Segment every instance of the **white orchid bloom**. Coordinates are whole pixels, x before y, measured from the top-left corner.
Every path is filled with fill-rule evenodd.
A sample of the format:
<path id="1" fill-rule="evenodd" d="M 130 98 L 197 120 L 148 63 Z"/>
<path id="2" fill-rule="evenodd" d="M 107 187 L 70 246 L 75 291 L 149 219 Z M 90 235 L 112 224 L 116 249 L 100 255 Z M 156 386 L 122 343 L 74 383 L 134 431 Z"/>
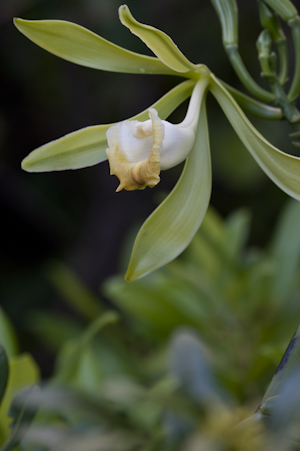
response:
<path id="1" fill-rule="evenodd" d="M 180 124 L 173 124 L 159 118 L 157 111 L 153 108 L 149 108 L 149 120 L 142 122 L 135 120 L 126 120 L 110 127 L 106 134 L 109 147 L 106 151 L 110 165 L 111 173 L 117 176 L 121 182 L 116 191 L 124 189 L 129 191 L 143 189 L 147 186 L 152 188 L 160 182 L 159 171 L 174 167 L 186 159 L 194 145 L 203 91 L 206 86 L 203 81 L 196 82 L 185 119 Z"/>
<path id="2" fill-rule="evenodd" d="M 300 159 L 274 147 L 254 128 L 233 97 L 231 92 L 245 109 L 261 117 L 281 119 L 283 115 L 281 109 L 265 105 L 225 85 L 203 64 L 194 64 L 185 57 L 170 37 L 160 30 L 137 21 L 131 14 L 127 6 L 123 5 L 118 9 L 121 22 L 153 51 L 155 57 L 135 53 L 115 45 L 83 27 L 67 22 L 54 20 L 30 21 L 15 18 L 15 25 L 27 37 L 46 50 L 69 61 L 85 66 L 105 71 L 144 74 L 162 74 L 178 76 L 188 79 L 172 89 L 147 110 L 128 120 L 115 124 L 94 125 L 74 132 L 35 149 L 22 162 L 23 169 L 30 172 L 40 172 L 88 167 L 109 159 L 111 172 L 120 178 L 119 189 L 133 190 L 156 186 L 160 179 L 160 171 L 174 166 L 186 159 L 185 167 L 176 185 L 168 196 L 144 223 L 137 236 L 125 279 L 132 281 L 166 264 L 175 258 L 188 246 L 201 224 L 209 203 L 211 191 L 211 175 L 210 152 L 205 99 L 207 91 L 211 92 L 220 105 L 235 131 L 259 165 L 280 188 L 295 199 L 300 200 Z M 191 95 L 191 100 L 186 117 L 182 123 L 174 125 L 164 120 Z M 284 18 L 283 13 L 294 18 L 294 9 L 283 10 L 289 2 L 277 0 L 265 0 Z M 289 96 L 299 87 L 293 82 Z"/>

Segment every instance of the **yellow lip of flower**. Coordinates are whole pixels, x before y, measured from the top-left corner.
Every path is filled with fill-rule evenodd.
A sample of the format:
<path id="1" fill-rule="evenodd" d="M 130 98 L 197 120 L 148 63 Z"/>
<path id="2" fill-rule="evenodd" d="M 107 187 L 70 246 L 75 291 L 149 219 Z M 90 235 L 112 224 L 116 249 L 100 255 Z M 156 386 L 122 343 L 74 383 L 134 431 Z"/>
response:
<path id="1" fill-rule="evenodd" d="M 167 121 L 162 121 L 158 116 L 157 111 L 153 108 L 149 109 L 150 120 L 143 122 L 126 120 L 115 125 L 109 128 L 106 134 L 109 147 L 106 151 L 110 166 L 110 173 L 116 175 L 120 181 L 117 191 L 124 189 L 129 191 L 145 189 L 147 185 L 152 188 L 160 182 L 159 171 L 171 168 L 185 160 L 193 147 L 195 139 L 195 133 L 198 122 L 201 99 L 201 92 L 200 83 L 197 83 L 192 94 L 187 114 L 184 120 L 179 124 L 172 124 Z"/>
<path id="2" fill-rule="evenodd" d="M 149 110 L 150 121 L 143 122 L 133 121 L 125 121 L 111 127 L 107 132 L 107 138 L 109 147 L 106 151 L 110 166 L 110 173 L 116 175 L 120 181 L 117 191 L 124 189 L 130 191 L 143 189 L 147 186 L 152 187 L 156 186 L 160 180 L 160 152 L 165 133 L 163 122 L 158 116 L 157 111 L 153 108 Z M 139 161 L 135 161 L 139 149 L 144 153 L 152 152 L 148 157 Z M 122 142 L 128 145 L 129 150 L 122 148 Z M 134 151 L 130 152 L 131 145 Z"/>

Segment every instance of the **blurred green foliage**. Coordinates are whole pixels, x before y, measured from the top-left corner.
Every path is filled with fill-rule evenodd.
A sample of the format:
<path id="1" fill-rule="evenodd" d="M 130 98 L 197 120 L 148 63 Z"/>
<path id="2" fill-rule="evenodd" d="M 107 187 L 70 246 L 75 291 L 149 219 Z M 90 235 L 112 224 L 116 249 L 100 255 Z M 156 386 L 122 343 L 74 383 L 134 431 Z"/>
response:
<path id="1" fill-rule="evenodd" d="M 61 60 L 34 46 L 17 32 L 12 23 L 13 15 L 29 19 L 53 18 L 76 22 L 133 51 L 151 53 L 143 44 L 119 23 L 117 12 L 119 3 L 114 0 L 87 1 L 12 0 L 0 5 L 0 40 L 6 44 L 0 47 L 1 68 L 0 78 L 2 89 L 0 104 L 0 201 L 3 231 L 0 242 L 1 302 L 22 337 L 22 343 L 35 348 L 36 355 L 42 353 L 26 329 L 23 317 L 31 307 L 61 305 L 45 281 L 42 268 L 50 258 L 60 259 L 77 272 L 88 286 L 96 293 L 99 282 L 117 271 L 119 249 L 126 233 L 133 222 L 144 219 L 154 208 L 156 194 L 153 189 L 143 193 L 113 193 L 117 182 L 110 176 L 108 167 L 104 164 L 85 170 L 40 175 L 21 172 L 20 162 L 32 149 L 72 131 L 88 125 L 121 120 L 148 107 L 178 82 L 171 77 L 155 77 L 108 73 L 89 70 Z M 223 215 L 227 215 L 241 205 L 247 206 L 252 215 L 251 243 L 262 244 L 266 242 L 270 228 L 275 220 L 285 199 L 284 195 L 265 178 L 235 136 L 214 100 L 210 97 L 209 113 L 210 133 L 213 151 L 212 160 L 214 173 L 212 204 Z M 194 62 L 204 62 L 228 83 L 240 87 L 221 45 L 221 32 L 217 17 L 210 2 L 187 1 L 184 10 L 185 19 L 189 26 L 182 31 L 179 25 L 183 16 L 182 3 L 178 0 L 152 0 L 151 7 L 145 2 L 129 0 L 128 5 L 138 18 L 147 17 L 147 21 L 175 38 L 180 49 Z M 260 75 L 254 43 L 261 30 L 255 2 L 240 7 L 240 50 L 254 77 L 258 80 Z M 288 131 L 283 122 L 274 125 L 258 120 L 255 125 L 276 145 L 289 151 L 287 136 Z M 160 189 L 169 191 L 179 177 L 181 166 L 165 173 Z M 176 122 L 182 120 L 186 111 L 183 105 L 170 120 Z M 43 365 L 43 373 L 50 373 L 46 360 Z"/>
<path id="2" fill-rule="evenodd" d="M 93 123 L 110 122 L 132 115 L 151 104 L 173 86 L 169 77 L 139 77 L 98 73 L 61 61 L 26 42 L 12 26 L 12 16 L 21 16 L 29 19 L 54 18 L 76 22 L 123 46 L 139 52 L 148 52 L 141 43 L 119 25 L 116 12 L 119 5 L 115 0 L 89 1 L 12 0 L 0 4 L 1 71 L 0 138 L 0 196 L 2 221 L 0 268 L 1 272 L 0 351 L 0 395 L 3 400 L 0 415 L 1 451 L 94 450 L 215 450 L 258 449 L 282 451 L 297 449 L 299 384 L 297 371 L 283 389 L 284 396 L 270 401 L 256 416 L 234 429 L 239 422 L 255 412 L 288 343 L 299 322 L 300 271 L 299 264 L 299 232 L 300 210 L 297 202 L 289 202 L 277 220 L 286 197 L 264 177 L 237 140 L 211 98 L 209 111 L 214 173 L 213 206 L 204 223 L 191 245 L 180 259 L 133 285 L 127 285 L 119 275 L 104 281 L 98 296 L 98 283 L 116 272 L 119 249 L 133 222 L 142 219 L 154 208 L 156 193 L 113 193 L 114 183 L 105 166 L 61 174 L 33 175 L 21 173 L 20 160 L 34 148 L 73 130 Z M 154 0 L 150 3 L 129 0 L 128 4 L 138 17 L 147 17 L 150 23 L 176 37 L 177 44 L 193 62 L 204 62 L 227 82 L 237 86 L 237 81 L 223 51 L 218 20 L 209 2 L 185 1 L 184 12 L 188 25 L 182 32 L 178 24 L 182 21 L 183 7 L 179 0 Z M 258 80 L 259 70 L 254 42 L 261 31 L 255 2 L 244 2 L 240 11 L 240 50 L 247 65 Z M 11 406 L 12 433 L 8 439 L 8 405 L 19 388 L 38 381 L 39 371 L 32 357 L 19 354 L 19 349 L 32 351 L 44 374 L 52 376 L 40 392 L 33 386 L 15 398 Z M 254 124 L 278 147 L 286 146 L 288 130 L 284 123 L 270 124 L 255 119 Z M 9 367 L 13 362 L 27 367 L 17 370 L 18 385 L 8 394 Z M 169 190 L 177 179 L 180 167 L 168 172 L 160 190 Z M 273 411 L 276 406 L 273 423 L 258 420 Z M 175 123 L 184 116 L 184 108 L 172 116 Z M 295 438 L 293 442 L 284 439 L 286 433 Z M 110 102 L 118 91 L 118 102 Z M 39 406 L 34 422 L 27 428 Z M 121 89 L 121 76 L 127 88 Z M 241 204 L 247 209 L 235 211 Z"/>
<path id="3" fill-rule="evenodd" d="M 42 391 L 21 392 L 12 405 L 13 416 L 18 419 L 25 401 L 30 415 L 39 409 L 29 429 L 27 419 L 13 436 L 22 442 L 16 449 L 27 451 L 53 450 L 157 450 L 204 450 L 273 449 L 285 451 L 299 448 L 285 437 L 287 431 L 294 436 L 298 419 L 293 416 L 275 433 L 278 414 L 270 417 L 270 401 L 254 414 L 300 318 L 299 302 L 300 288 L 300 245 L 298 229 L 300 206 L 296 201 L 288 201 L 265 250 L 247 245 L 250 229 L 250 216 L 246 210 L 237 211 L 224 220 L 211 208 L 195 238 L 182 256 L 162 269 L 132 284 L 126 283 L 121 276 L 112 277 L 103 284 L 103 292 L 115 306 L 114 311 L 90 292 L 72 271 L 59 262 L 53 262 L 48 270 L 49 278 L 78 317 L 71 319 L 68 313 L 56 315 L 40 310 L 33 314 L 32 330 L 39 340 L 58 353 L 54 374 Z M 298 392 L 295 388 L 291 397 L 290 381 L 281 391 L 288 394 L 275 404 L 277 413 L 289 408 Z M 12 449 L 9 440 L 0 451 Z"/>

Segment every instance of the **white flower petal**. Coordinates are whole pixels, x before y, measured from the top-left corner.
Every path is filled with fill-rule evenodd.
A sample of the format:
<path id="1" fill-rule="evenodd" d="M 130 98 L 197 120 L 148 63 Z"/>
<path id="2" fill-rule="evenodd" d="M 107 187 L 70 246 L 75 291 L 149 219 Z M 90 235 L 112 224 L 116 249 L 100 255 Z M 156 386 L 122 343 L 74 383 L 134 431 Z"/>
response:
<path id="1" fill-rule="evenodd" d="M 117 175 L 120 181 L 120 185 L 118 190 L 124 188 L 128 190 L 139 189 L 143 189 L 147 186 L 154 187 L 159 181 L 159 172 L 173 167 L 185 160 L 194 146 L 201 102 L 209 80 L 201 78 L 196 84 L 192 94 L 185 120 L 179 124 L 173 124 L 167 121 L 162 121 L 158 116 L 157 111 L 153 108 L 149 109 L 150 120 L 142 122 L 134 120 L 130 121 L 126 120 L 111 127 L 107 130 L 107 139 L 109 147 L 107 153 L 111 169 L 111 173 Z M 150 171 L 150 160 L 153 161 L 153 153 L 159 152 L 155 158 L 155 166 L 159 160 L 160 167 Z"/>

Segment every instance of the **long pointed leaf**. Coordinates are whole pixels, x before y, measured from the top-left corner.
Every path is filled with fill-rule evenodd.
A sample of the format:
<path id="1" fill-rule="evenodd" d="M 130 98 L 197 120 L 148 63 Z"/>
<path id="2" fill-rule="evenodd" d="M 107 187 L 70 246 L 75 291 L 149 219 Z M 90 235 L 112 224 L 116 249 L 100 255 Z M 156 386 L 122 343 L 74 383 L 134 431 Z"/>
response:
<path id="1" fill-rule="evenodd" d="M 281 151 L 268 142 L 253 126 L 244 114 L 236 102 L 226 89 L 213 75 L 211 75 L 212 81 L 210 88 L 211 92 L 216 98 L 234 129 L 241 140 L 257 162 L 270 178 L 285 192 L 296 199 L 300 201 L 300 159 L 294 156 L 285 153 Z"/>
<path id="2" fill-rule="evenodd" d="M 166 74 L 179 75 L 156 58 L 143 55 L 133 52 L 118 46 L 106 40 L 87 29 L 71 22 L 56 20 L 42 20 L 32 21 L 15 18 L 14 23 L 19 31 L 36 44 L 53 54 L 71 62 L 84 66 L 101 70 L 116 72 L 131 73 Z"/>
<path id="3" fill-rule="evenodd" d="M 23 438 L 28 430 L 33 419 L 38 409 L 38 405 L 32 406 L 30 399 L 32 395 L 36 397 L 40 392 L 40 388 L 36 385 L 32 385 L 25 388 L 15 396 L 10 407 L 9 412 L 9 417 L 12 418 L 11 425 L 10 423 L 11 432 L 10 436 L 4 444 L 0 451 L 10 451 L 16 448 Z"/>
<path id="4" fill-rule="evenodd" d="M 2 345 L 0 343 L 0 406 L 6 390 L 9 374 L 9 365 L 7 356 L 5 351 Z"/>
<path id="5" fill-rule="evenodd" d="M 209 75 L 208 69 L 203 65 L 196 66 L 187 59 L 178 48 L 169 36 L 163 32 L 151 26 L 139 23 L 132 15 L 127 5 L 122 5 L 119 9 L 119 14 L 122 24 L 129 28 L 131 32 L 140 38 L 153 52 L 163 63 L 175 71 L 181 73 L 185 73 L 191 71 L 197 71 L 206 76 Z"/>
<path id="6" fill-rule="evenodd" d="M 75 169 L 91 166 L 99 163 L 107 159 L 106 151 L 107 147 L 106 132 L 108 128 L 115 124 L 106 124 L 87 127 L 72 133 L 68 134 L 63 137 L 46 144 L 32 151 L 22 162 L 22 168 L 29 172 L 45 172 L 58 170 Z M 150 107 L 156 109 L 161 119 L 165 119 L 185 100 L 191 95 L 194 85 L 194 81 L 188 80 L 175 87 Z M 149 118 L 148 109 L 130 119 L 143 121 Z"/>
<path id="7" fill-rule="evenodd" d="M 280 394 L 284 385 L 297 369 L 299 369 L 300 359 L 300 325 L 296 331 L 284 354 L 284 355 L 270 383 L 264 396 L 261 404 L 265 403 L 267 399 Z"/>
<path id="8" fill-rule="evenodd" d="M 208 134 L 205 103 L 203 102 L 201 109 L 199 123 L 194 147 L 187 160 L 182 174 L 176 186 L 166 199 L 152 214 L 143 225 L 136 239 L 126 276 L 127 281 L 132 281 L 166 264 L 175 258 L 188 246 L 198 229 L 208 208 L 211 192 L 211 171 L 209 141 Z"/>
<path id="9" fill-rule="evenodd" d="M 272 292 L 275 299 L 283 300 L 294 292 L 296 282 L 298 285 L 298 279 L 300 256 L 300 236 L 299 232 L 300 216 L 300 203 L 290 199 L 285 207 L 277 225 L 270 251 L 276 262 L 277 270 L 272 283 Z"/>

